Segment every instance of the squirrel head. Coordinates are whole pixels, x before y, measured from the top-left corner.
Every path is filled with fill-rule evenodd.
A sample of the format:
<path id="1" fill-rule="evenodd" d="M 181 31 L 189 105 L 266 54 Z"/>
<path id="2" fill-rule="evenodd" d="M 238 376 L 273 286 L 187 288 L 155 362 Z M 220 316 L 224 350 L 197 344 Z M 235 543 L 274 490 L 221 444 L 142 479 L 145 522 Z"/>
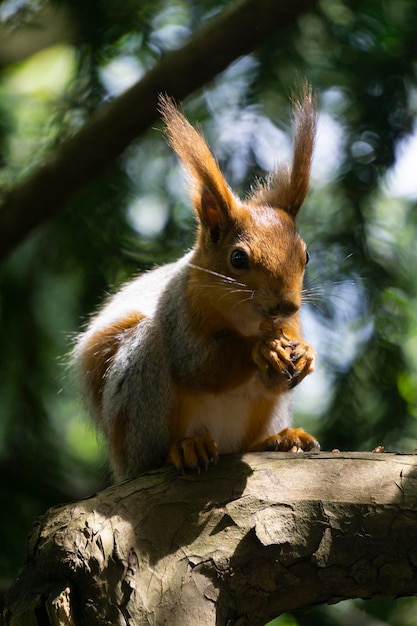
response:
<path id="1" fill-rule="evenodd" d="M 301 304 L 302 283 L 308 256 L 305 244 L 298 233 L 295 220 L 309 187 L 310 171 L 315 139 L 317 117 L 311 88 L 305 83 L 300 100 L 294 101 L 294 119 L 293 130 L 294 148 L 291 166 L 279 168 L 264 181 L 257 184 L 245 201 L 240 200 L 228 186 L 202 135 L 193 128 L 168 97 L 160 97 L 160 109 L 167 128 L 168 140 L 190 174 L 192 200 L 199 224 L 197 241 L 190 265 L 189 291 L 194 303 L 202 311 L 210 311 L 211 324 L 224 328 L 225 324 L 245 336 L 258 336 L 269 323 L 276 324 L 297 314 Z"/>

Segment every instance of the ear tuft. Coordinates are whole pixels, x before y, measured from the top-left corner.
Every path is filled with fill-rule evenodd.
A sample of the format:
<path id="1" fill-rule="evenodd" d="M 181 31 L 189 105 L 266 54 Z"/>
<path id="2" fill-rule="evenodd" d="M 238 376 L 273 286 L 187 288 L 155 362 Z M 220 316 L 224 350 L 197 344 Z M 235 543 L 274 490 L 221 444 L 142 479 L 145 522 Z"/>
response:
<path id="1" fill-rule="evenodd" d="M 222 174 L 203 137 L 188 121 L 183 114 L 179 112 L 172 99 L 161 95 L 159 99 L 159 108 L 163 119 L 166 125 L 166 130 L 169 142 L 190 174 L 191 184 L 191 193 L 195 210 L 203 226 L 219 231 L 221 223 L 225 225 L 230 220 L 236 200 L 232 192 L 224 179 Z"/>
<path id="2" fill-rule="evenodd" d="M 259 183 L 251 195 L 251 200 L 258 204 L 267 204 L 273 207 L 283 209 L 295 219 L 309 189 L 311 165 L 316 136 L 317 114 L 315 99 L 310 85 L 304 82 L 299 99 L 293 98 L 294 109 L 293 138 L 294 145 L 292 162 L 291 166 L 280 167 L 264 181 Z"/>

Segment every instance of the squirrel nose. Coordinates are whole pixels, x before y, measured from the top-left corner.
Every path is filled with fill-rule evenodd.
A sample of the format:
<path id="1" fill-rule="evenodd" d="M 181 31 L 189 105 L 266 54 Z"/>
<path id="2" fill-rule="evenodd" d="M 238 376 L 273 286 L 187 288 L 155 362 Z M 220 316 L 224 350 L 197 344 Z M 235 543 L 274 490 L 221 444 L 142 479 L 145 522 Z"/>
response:
<path id="1" fill-rule="evenodd" d="M 275 307 L 271 307 L 268 311 L 268 315 L 273 318 L 276 317 L 289 317 L 294 314 L 299 310 L 299 305 L 292 300 L 282 299 Z"/>

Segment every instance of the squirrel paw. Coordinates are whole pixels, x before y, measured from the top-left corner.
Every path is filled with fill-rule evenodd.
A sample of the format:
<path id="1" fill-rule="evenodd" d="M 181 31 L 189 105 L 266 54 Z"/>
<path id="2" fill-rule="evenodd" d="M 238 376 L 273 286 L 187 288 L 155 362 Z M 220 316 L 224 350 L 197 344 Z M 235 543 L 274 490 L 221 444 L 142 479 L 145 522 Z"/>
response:
<path id="1" fill-rule="evenodd" d="M 290 340 L 282 331 L 280 337 L 266 337 L 257 342 L 251 356 L 258 367 L 259 375 L 263 383 L 269 388 L 278 387 L 283 387 L 287 389 L 291 389 L 301 382 L 305 376 L 309 374 L 314 368 L 315 351 L 307 342 L 300 340 Z"/>
<path id="2" fill-rule="evenodd" d="M 294 428 L 288 427 L 277 433 L 279 434 L 272 435 L 255 445 L 252 451 L 282 451 L 289 452 L 320 451 L 320 445 L 316 438 L 306 432 L 301 428 Z"/>
<path id="3" fill-rule="evenodd" d="M 171 445 L 167 460 L 175 466 L 178 470 L 183 471 L 187 469 L 200 471 L 203 467 L 206 471 L 210 463 L 216 463 L 218 458 L 217 447 L 215 442 L 208 433 L 199 436 L 184 438 L 175 442 Z"/>

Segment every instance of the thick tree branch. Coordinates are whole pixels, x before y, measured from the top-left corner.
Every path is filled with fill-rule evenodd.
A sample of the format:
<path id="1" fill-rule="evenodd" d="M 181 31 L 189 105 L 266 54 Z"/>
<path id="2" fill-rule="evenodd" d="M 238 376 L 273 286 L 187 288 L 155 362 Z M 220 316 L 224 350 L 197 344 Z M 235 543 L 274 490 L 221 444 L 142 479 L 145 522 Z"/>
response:
<path id="1" fill-rule="evenodd" d="M 6 198 L 0 209 L 0 259 L 5 257 L 33 228 L 58 211 L 62 206 L 67 201 L 87 183 L 100 175 L 113 160 L 118 157 L 131 141 L 145 131 L 157 118 L 156 104 L 158 92 L 166 92 L 175 98 L 182 99 L 212 79 L 238 57 L 250 52 L 272 34 L 287 27 L 303 12 L 314 6 L 315 0 L 244 0 L 237 3 L 198 31 L 185 46 L 166 55 L 141 81 L 101 110 L 72 138 L 53 154 L 28 178 L 19 184 Z"/>
<path id="2" fill-rule="evenodd" d="M 221 458 L 218 466 L 202 474 L 178 475 L 168 467 L 142 476 L 77 503 L 52 509 L 39 521 L 30 539 L 27 562 L 11 593 L 4 618 L 6 625 L 41 624 L 101 625 L 105 624 L 203 626 L 232 624 L 260 626 L 280 613 L 354 597 L 369 598 L 379 595 L 414 595 L 417 590 L 417 456 L 388 454 L 295 454 L 268 453 Z"/>

